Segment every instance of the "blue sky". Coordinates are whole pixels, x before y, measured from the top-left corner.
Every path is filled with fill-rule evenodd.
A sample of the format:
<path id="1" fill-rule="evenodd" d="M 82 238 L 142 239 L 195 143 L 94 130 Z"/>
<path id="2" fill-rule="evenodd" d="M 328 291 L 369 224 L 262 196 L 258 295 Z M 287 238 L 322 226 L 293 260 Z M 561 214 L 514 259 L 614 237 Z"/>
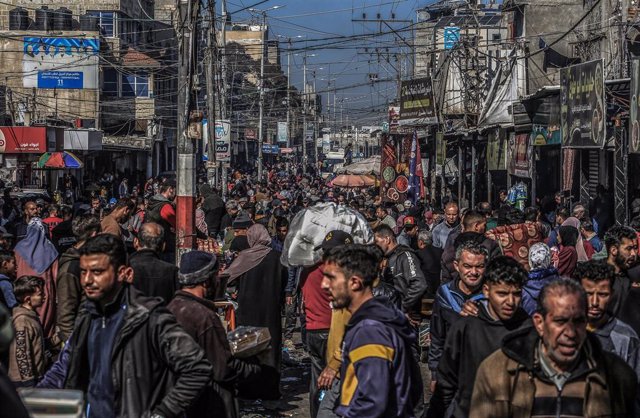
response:
<path id="1" fill-rule="evenodd" d="M 411 55 L 407 56 L 417 9 L 422 7 L 431 1 L 424 0 L 270 0 L 255 7 L 262 10 L 277 6 L 285 6 L 267 13 L 271 36 L 278 35 L 292 38 L 291 46 L 295 53 L 292 60 L 291 75 L 292 83 L 300 89 L 302 85 L 302 56 L 307 53 L 307 78 L 311 82 L 315 73 L 317 90 L 323 95 L 323 107 L 325 112 L 328 97 L 333 108 L 333 91 L 328 94 L 321 92 L 331 86 L 344 87 L 361 85 L 356 87 L 336 91 L 336 119 L 340 120 L 340 108 L 344 109 L 342 116 L 343 123 L 362 125 L 374 124 L 384 117 L 386 104 L 394 98 L 397 86 L 396 82 L 368 83 L 369 74 L 376 74 L 379 79 L 395 78 L 398 71 L 406 75 L 411 63 Z M 261 0 L 226 0 L 229 13 L 255 4 Z M 234 21 L 251 20 L 251 14 L 247 11 L 233 14 Z M 281 38 L 283 72 L 286 71 L 286 50 L 289 43 Z M 352 20 L 363 19 L 387 19 L 389 24 L 370 22 L 356 22 Z M 381 36 L 370 36 L 382 31 L 388 33 Z M 391 33 L 393 28 L 398 34 Z"/>

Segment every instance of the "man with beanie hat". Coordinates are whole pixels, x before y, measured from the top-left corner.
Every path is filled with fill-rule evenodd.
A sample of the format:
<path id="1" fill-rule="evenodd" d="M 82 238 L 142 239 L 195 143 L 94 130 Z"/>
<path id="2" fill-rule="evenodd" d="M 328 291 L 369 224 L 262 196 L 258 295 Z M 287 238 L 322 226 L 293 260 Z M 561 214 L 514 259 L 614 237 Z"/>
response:
<path id="1" fill-rule="evenodd" d="M 215 292 L 217 277 L 218 264 L 215 255 L 201 251 L 191 251 L 182 256 L 178 276 L 179 284 L 181 288 L 167 307 L 175 316 L 178 322 L 185 330 L 205 351 L 206 357 L 213 366 L 213 381 L 186 413 L 188 417 L 204 417 L 215 411 L 218 417 L 233 418 L 239 416 L 238 406 L 235 396 L 236 392 L 235 385 L 241 382 L 247 383 L 260 372 L 260 366 L 232 357 L 225 330 L 216 312 L 217 308 L 207 297 Z"/>
<path id="2" fill-rule="evenodd" d="M 307 348 L 311 359 L 310 400 L 310 412 L 312 418 L 316 418 L 320 401 L 318 395 L 318 388 L 317 381 L 326 364 L 326 351 L 332 317 L 331 303 L 329 296 L 321 287 L 323 276 L 322 261 L 314 266 L 303 269 L 300 278 L 300 285 L 305 315 L 306 337 Z M 328 232 L 323 241 L 315 250 L 321 249 L 325 252 L 341 245 L 353 244 L 353 237 L 345 231 L 335 230 Z"/>
<path id="3" fill-rule="evenodd" d="M 228 231 L 225 237 L 225 245 L 223 249 L 227 249 L 234 252 L 239 252 L 249 248 L 249 244 L 247 238 L 247 229 L 252 226 L 253 222 L 249 215 L 246 211 L 240 211 L 232 222 L 232 230 Z"/>

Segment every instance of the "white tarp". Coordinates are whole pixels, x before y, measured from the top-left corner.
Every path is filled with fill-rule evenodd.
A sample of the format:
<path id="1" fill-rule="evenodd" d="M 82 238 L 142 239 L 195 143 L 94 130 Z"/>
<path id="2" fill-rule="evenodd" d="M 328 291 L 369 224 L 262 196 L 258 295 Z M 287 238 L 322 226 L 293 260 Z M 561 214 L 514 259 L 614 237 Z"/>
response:
<path id="1" fill-rule="evenodd" d="M 328 233 L 335 230 L 345 231 L 352 235 L 355 243 L 373 243 L 373 233 L 366 219 L 358 212 L 344 205 L 337 205 L 332 202 L 327 203 L 320 203 L 299 212 L 290 223 L 289 232 L 285 240 L 280 262 L 285 266 L 313 266 L 321 260 L 323 250 L 315 248 L 319 247 Z"/>
<path id="2" fill-rule="evenodd" d="M 380 155 L 376 155 L 346 166 L 341 167 L 334 171 L 338 174 L 344 174 L 367 175 L 374 175 L 379 176 L 381 167 L 381 159 Z"/>
<path id="3" fill-rule="evenodd" d="M 493 126 L 505 126 L 513 124 L 513 117 L 509 112 L 509 108 L 513 102 L 518 100 L 518 95 L 515 59 L 511 61 L 505 64 L 506 68 L 501 66 L 494 78 L 488 95 L 483 104 L 482 111 L 479 120 L 478 126 L 482 126 L 486 127 Z"/>

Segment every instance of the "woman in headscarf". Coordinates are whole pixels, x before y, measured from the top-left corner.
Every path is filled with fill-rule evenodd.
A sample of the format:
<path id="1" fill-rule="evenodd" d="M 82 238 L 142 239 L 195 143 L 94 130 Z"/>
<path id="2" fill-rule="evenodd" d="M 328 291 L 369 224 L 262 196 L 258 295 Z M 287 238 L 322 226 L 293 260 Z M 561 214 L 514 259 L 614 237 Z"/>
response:
<path id="1" fill-rule="evenodd" d="M 584 262 L 589 260 L 595 251 L 593 249 L 587 241 L 585 246 L 585 241 L 583 241 L 581 234 L 578 232 L 578 236 L 577 241 L 575 246 L 578 258 L 578 262 Z M 570 226 L 574 228 L 578 231 L 580 230 L 581 223 L 577 218 L 573 217 L 569 217 L 563 222 L 561 226 Z M 587 244 L 591 248 L 587 249 Z M 591 252 L 591 254 L 588 253 Z"/>
<path id="2" fill-rule="evenodd" d="M 576 247 L 579 235 L 579 231 L 573 226 L 561 226 L 559 229 L 559 247 L 557 267 L 560 276 L 566 276 L 571 277 L 578 261 L 578 256 Z"/>
<path id="3" fill-rule="evenodd" d="M 40 218 L 32 218 L 27 227 L 26 237 L 16 244 L 15 251 L 17 277 L 28 275 L 41 277 L 45 282 L 44 288 L 45 300 L 42 306 L 37 309 L 43 327 L 45 338 L 54 343 L 56 312 L 56 293 L 55 278 L 57 274 L 58 266 L 58 253 L 55 247 L 46 236 L 45 225 L 41 222 Z"/>
<path id="4" fill-rule="evenodd" d="M 532 245 L 528 255 L 530 270 L 528 275 L 528 279 L 524 286 L 522 296 L 522 307 L 529 315 L 533 315 L 537 308 L 539 294 L 543 286 L 550 281 L 559 277 L 557 269 L 551 265 L 551 249 L 544 243 L 540 242 Z"/>
<path id="5" fill-rule="evenodd" d="M 241 388 L 242 397 L 268 399 L 278 399 L 280 395 L 279 385 L 280 379 L 281 338 L 282 334 L 281 309 L 283 298 L 283 289 L 286 282 L 286 269 L 282 268 L 280 261 L 280 253 L 271 248 L 271 238 L 266 228 L 260 224 L 253 224 L 247 231 L 247 237 L 249 248 L 241 251 L 230 266 L 221 276 L 228 276 L 228 283 L 236 283 L 238 308 L 236 314 L 236 322 L 238 326 L 246 326 L 267 327 L 271 335 L 271 346 L 262 364 L 262 375 L 260 379 L 260 387 L 246 386 Z"/>

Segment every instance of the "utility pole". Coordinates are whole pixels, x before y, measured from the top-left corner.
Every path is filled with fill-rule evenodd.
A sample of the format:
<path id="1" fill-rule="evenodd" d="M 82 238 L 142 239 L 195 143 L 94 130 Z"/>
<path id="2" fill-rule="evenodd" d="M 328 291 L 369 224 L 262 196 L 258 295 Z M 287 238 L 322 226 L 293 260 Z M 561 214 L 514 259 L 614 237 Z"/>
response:
<path id="1" fill-rule="evenodd" d="M 215 92 L 214 79 L 215 75 L 214 71 L 215 49 L 216 48 L 215 41 L 215 5 L 214 1 L 209 1 L 208 6 L 208 12 L 209 18 L 207 42 L 206 63 L 206 68 L 207 108 L 207 140 L 208 151 L 207 172 L 207 178 L 210 185 L 215 187 L 218 183 L 217 174 L 215 130 L 216 113 L 215 110 Z"/>
<path id="2" fill-rule="evenodd" d="M 302 164 L 303 174 L 306 174 L 307 156 L 306 142 L 307 130 L 307 91 L 306 68 L 306 60 L 307 56 L 305 52 L 303 59 L 303 138 L 302 145 L 303 153 Z"/>
<path id="3" fill-rule="evenodd" d="M 229 114 L 226 103 L 227 96 L 226 93 L 226 64 L 227 60 L 226 53 L 226 27 L 227 21 L 226 0 L 221 0 L 221 14 L 222 18 L 221 35 L 221 70 L 220 95 L 221 99 L 220 104 L 220 120 L 227 120 Z M 226 194 L 227 188 L 227 173 L 223 162 L 219 162 L 220 168 L 220 175 L 222 187 L 221 194 L 224 198 Z M 229 159 L 231 159 L 231 149 L 232 145 L 230 140 L 229 147 Z M 216 168 L 216 174 L 217 172 L 217 166 Z"/>
<path id="4" fill-rule="evenodd" d="M 193 78 L 195 62 L 196 41 L 194 32 L 198 13 L 198 3 L 191 0 L 180 0 L 178 4 L 179 14 L 178 37 L 179 43 L 178 91 L 177 146 L 177 187 L 176 210 L 176 258 L 178 262 L 183 254 L 194 248 L 195 216 L 195 152 L 193 142 L 188 136 L 188 126 L 193 105 Z"/>
<path id="5" fill-rule="evenodd" d="M 260 71 L 259 101 L 259 110 L 258 155 L 258 178 L 261 182 L 263 175 L 263 154 L 262 150 L 263 140 L 263 123 L 264 101 L 264 66 L 266 43 L 266 11 L 262 11 L 262 41 L 261 48 Z"/>
<path id="6" fill-rule="evenodd" d="M 287 58 L 287 80 L 286 103 L 286 113 L 287 120 L 286 118 L 287 126 L 287 148 L 291 147 L 291 140 L 290 136 L 291 131 L 290 122 L 290 74 L 291 65 L 290 61 L 291 57 L 291 42 L 289 38 L 289 44 Z"/>

